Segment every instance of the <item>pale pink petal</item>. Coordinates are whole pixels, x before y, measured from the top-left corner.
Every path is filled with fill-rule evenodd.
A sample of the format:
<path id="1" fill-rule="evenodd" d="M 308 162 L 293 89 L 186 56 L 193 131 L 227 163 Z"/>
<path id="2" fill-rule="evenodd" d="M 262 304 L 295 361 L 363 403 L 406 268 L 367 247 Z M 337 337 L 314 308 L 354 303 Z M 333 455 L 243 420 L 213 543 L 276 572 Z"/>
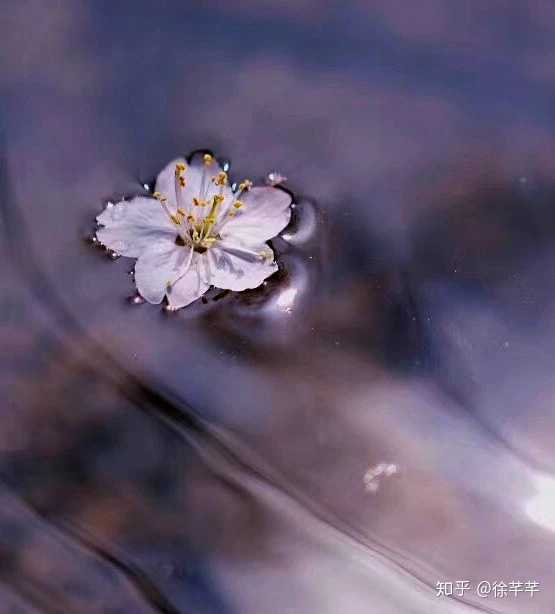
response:
<path id="1" fill-rule="evenodd" d="M 145 197 L 137 197 L 127 201 L 122 201 L 116 204 L 107 206 L 105 210 L 97 217 L 97 222 L 103 225 L 97 231 L 97 237 L 104 246 L 124 256 L 137 258 L 150 246 L 160 242 L 172 244 L 177 234 L 173 226 L 157 200 Z"/>
<path id="2" fill-rule="evenodd" d="M 150 303 L 159 304 L 165 296 L 168 284 L 177 279 L 185 266 L 190 252 L 188 248 L 179 246 L 174 243 L 157 243 L 144 252 L 138 259 L 135 265 L 135 280 L 139 294 Z"/>
<path id="3" fill-rule="evenodd" d="M 176 164 L 181 163 L 186 164 L 185 159 L 180 157 L 172 161 L 166 165 L 157 177 L 155 185 L 155 192 L 158 192 L 164 196 L 167 200 L 167 205 L 174 214 L 177 208 L 175 184 L 175 174 Z"/>
<path id="4" fill-rule="evenodd" d="M 171 287 L 167 292 L 168 304 L 171 309 L 179 309 L 188 305 L 204 294 L 208 289 L 210 285 L 201 273 L 201 259 L 204 259 L 204 255 L 195 254 L 190 267 L 184 275 L 175 283 Z"/>
<path id="5" fill-rule="evenodd" d="M 209 278 L 212 284 L 219 288 L 237 291 L 258 287 L 264 280 L 279 269 L 273 259 L 273 252 L 266 243 L 251 245 L 229 240 L 219 242 L 207 252 L 209 269 Z"/>
<path id="6" fill-rule="evenodd" d="M 239 197 L 245 206 L 236 211 L 235 217 L 225 220 L 221 228 L 220 233 L 223 239 L 232 237 L 249 242 L 264 242 L 274 237 L 288 225 L 291 215 L 291 196 L 282 190 L 271 187 L 253 187 Z"/>

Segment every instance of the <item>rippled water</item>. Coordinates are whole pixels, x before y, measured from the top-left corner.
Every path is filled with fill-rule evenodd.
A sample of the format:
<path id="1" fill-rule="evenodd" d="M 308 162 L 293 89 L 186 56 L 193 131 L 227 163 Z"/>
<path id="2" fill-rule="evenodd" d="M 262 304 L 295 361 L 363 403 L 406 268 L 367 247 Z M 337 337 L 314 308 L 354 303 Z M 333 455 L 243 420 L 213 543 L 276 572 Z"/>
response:
<path id="1" fill-rule="evenodd" d="M 60 613 L 337 614 L 552 613 L 555 494 L 553 439 L 555 203 L 552 93 L 555 17 L 548 0 L 527 3 L 351 2 L 137 2 L 8 0 L 3 7 L 0 120 L 2 244 L 0 310 L 0 613 Z M 196 148 L 209 148 L 232 161 L 232 173 L 262 181 L 270 170 L 284 175 L 297 203 L 292 224 L 274 243 L 281 270 L 259 290 L 239 294 L 215 292 L 175 315 L 133 299 L 132 260 L 110 258 L 86 240 L 105 201 L 141 192 L 167 161 Z M 480 581 L 536 581 L 539 593 L 481 597 L 474 590 Z M 468 580 L 471 587 L 463 596 L 437 597 L 436 582 Z"/>

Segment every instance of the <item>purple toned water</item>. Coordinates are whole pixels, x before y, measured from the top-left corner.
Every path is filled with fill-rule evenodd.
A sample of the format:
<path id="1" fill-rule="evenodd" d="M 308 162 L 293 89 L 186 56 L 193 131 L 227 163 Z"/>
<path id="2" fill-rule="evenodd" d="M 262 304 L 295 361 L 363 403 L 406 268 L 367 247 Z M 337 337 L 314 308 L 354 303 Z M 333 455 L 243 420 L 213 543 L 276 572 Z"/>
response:
<path id="1" fill-rule="evenodd" d="M 555 13 L 548 0 L 520 3 L 436 0 L 414 3 L 391 1 L 137 2 L 8 0 L 3 3 L 0 54 L 0 212 L 0 613 L 375 614 L 549 613 L 553 611 L 555 531 L 554 381 L 555 353 L 555 137 L 554 133 Z M 106 200 L 138 193 L 170 159 L 196 148 L 210 148 L 231 162 L 232 175 L 262 180 L 271 170 L 285 175 L 297 201 L 295 222 L 274 245 L 283 270 L 262 289 L 240 295 L 217 295 L 171 316 L 154 306 L 133 304 L 132 260 L 112 260 L 85 240 Z M 538 582 L 538 590 L 478 596 L 476 586 L 483 582 Z M 449 598 L 436 596 L 438 582 L 468 581 L 469 588 Z"/>

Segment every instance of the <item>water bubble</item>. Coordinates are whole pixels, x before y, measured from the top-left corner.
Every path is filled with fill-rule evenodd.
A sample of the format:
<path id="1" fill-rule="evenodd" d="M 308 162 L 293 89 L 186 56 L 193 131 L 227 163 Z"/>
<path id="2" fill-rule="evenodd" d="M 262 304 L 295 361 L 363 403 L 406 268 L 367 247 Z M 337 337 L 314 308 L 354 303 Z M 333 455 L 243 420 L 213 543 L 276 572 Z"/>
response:
<path id="1" fill-rule="evenodd" d="M 118 260 L 121 256 L 120 254 L 113 250 L 109 249 L 108 248 L 107 253 L 108 257 L 112 260 L 114 261 Z"/>
<path id="2" fill-rule="evenodd" d="M 102 246 L 98 238 L 94 232 L 91 232 L 84 235 L 83 238 L 84 241 L 94 246 L 94 247 L 98 247 Z"/>
<path id="3" fill-rule="evenodd" d="M 152 186 L 148 183 L 143 183 L 143 187 L 147 192 L 151 192 L 152 190 Z"/>
<path id="4" fill-rule="evenodd" d="M 228 172 L 231 166 L 230 162 L 226 160 L 222 164 L 222 168 L 224 172 Z"/>
<path id="5" fill-rule="evenodd" d="M 146 301 L 140 294 L 136 293 L 136 294 L 129 297 L 128 301 L 130 304 L 137 305 L 141 305 L 145 303 Z"/>
<path id="6" fill-rule="evenodd" d="M 287 181 L 287 177 L 283 175 L 276 171 L 271 171 L 266 177 L 266 184 L 272 186 L 276 186 L 281 184 Z"/>

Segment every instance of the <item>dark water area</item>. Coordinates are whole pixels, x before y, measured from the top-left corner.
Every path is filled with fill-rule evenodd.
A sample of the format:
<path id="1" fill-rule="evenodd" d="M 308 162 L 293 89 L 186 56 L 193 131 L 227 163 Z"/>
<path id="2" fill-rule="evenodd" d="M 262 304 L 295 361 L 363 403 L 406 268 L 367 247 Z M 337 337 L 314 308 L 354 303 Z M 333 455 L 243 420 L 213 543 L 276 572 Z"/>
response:
<path id="1" fill-rule="evenodd" d="M 555 531 L 554 379 L 555 355 L 555 131 L 555 9 L 550 2 L 359 1 L 121 2 L 66 0 L 3 0 L 0 57 L 0 613 L 373 614 L 546 613 L 553 612 Z M 134 304 L 133 259 L 113 260 L 87 240 L 106 201 L 141 193 L 168 161 L 201 147 L 231 161 L 231 175 L 262 181 L 271 170 L 283 174 L 296 200 L 292 224 L 273 242 L 281 270 L 258 289 L 240 293 L 210 291 L 204 300 L 171 314 L 152 304 Z M 482 582 L 524 582 L 520 593 L 477 595 Z M 439 582 L 469 581 L 463 593 L 437 597 Z M 537 582 L 538 592 L 525 591 L 525 582 Z"/>

